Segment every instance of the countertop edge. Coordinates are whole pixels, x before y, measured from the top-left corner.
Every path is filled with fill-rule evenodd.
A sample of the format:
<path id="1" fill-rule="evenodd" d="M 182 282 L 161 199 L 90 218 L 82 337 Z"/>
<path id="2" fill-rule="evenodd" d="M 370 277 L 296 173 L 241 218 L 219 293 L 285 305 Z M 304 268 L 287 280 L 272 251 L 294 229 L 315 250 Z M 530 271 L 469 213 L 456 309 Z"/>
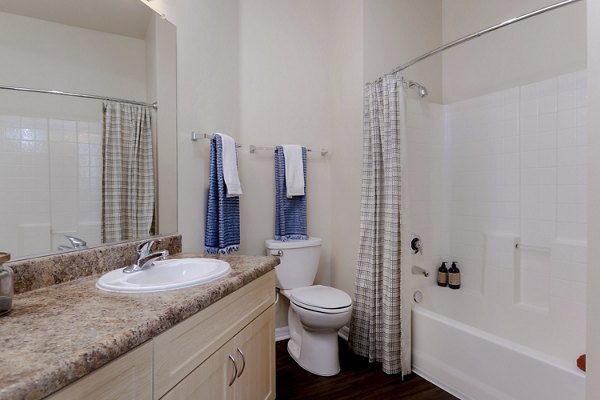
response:
<path id="1" fill-rule="evenodd" d="M 134 325 L 125 332 L 117 332 L 112 337 L 106 336 L 100 339 L 95 346 L 89 348 L 68 358 L 62 359 L 60 363 L 30 376 L 18 382 L 0 389 L 0 400 L 9 399 L 39 399 L 53 394 L 150 340 L 179 323 L 201 311 L 239 289 L 272 271 L 279 262 L 275 257 L 260 257 L 263 261 L 258 265 L 243 270 L 235 276 L 226 277 L 212 283 L 203 291 L 189 297 L 182 301 L 176 302 L 154 317 L 140 324 Z M 97 279 L 99 275 L 94 275 L 61 284 L 66 285 L 88 284 Z M 20 296 L 26 296 L 32 292 L 27 292 Z"/>

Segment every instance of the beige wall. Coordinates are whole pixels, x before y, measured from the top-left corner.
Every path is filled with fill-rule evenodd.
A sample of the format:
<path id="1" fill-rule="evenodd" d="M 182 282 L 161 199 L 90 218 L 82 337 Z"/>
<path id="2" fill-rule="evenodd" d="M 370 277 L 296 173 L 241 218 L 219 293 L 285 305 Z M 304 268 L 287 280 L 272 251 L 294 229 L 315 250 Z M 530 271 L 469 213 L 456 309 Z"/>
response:
<path id="1" fill-rule="evenodd" d="M 330 116 L 332 90 L 327 69 L 332 60 L 329 27 L 332 18 L 328 12 L 328 2 L 313 0 L 299 2 L 292 0 L 254 0 L 240 2 L 240 99 L 241 123 L 240 142 L 247 145 L 270 146 L 287 143 L 301 144 L 315 150 L 331 147 L 332 120 Z M 264 240 L 274 237 L 274 186 L 273 151 L 263 151 L 251 155 L 245 146 L 238 154 L 244 194 L 241 200 L 241 223 L 242 235 L 241 252 L 245 254 L 265 254 Z M 331 217 L 331 161 L 335 154 L 324 158 L 318 151 L 309 153 L 307 166 L 308 234 L 323 239 L 317 283 L 330 285 Z M 277 326 L 287 326 L 288 301 L 281 295 L 277 310 Z"/>
<path id="2" fill-rule="evenodd" d="M 155 14 L 151 18 L 146 35 L 146 47 L 148 90 L 147 99 L 150 103 L 155 101 L 160 105 L 156 111 L 156 117 L 152 119 L 155 136 L 155 155 L 157 166 L 157 184 L 160 189 L 157 194 L 158 228 L 161 233 L 177 231 L 177 152 L 176 129 L 177 123 L 176 106 L 177 102 L 176 93 L 176 29 L 174 25 Z"/>
<path id="3" fill-rule="evenodd" d="M 327 73 L 330 56 L 328 3 L 318 0 L 301 1 L 285 0 L 254 0 L 240 2 L 240 99 L 241 123 L 240 142 L 247 145 L 270 146 L 287 143 L 301 144 L 312 149 L 331 148 L 330 138 L 332 123 L 330 116 L 331 89 Z M 244 191 L 241 201 L 242 229 L 241 252 L 245 254 L 265 254 L 264 240 L 274 237 L 274 184 L 273 151 L 264 151 L 251 154 L 245 146 L 239 153 L 240 172 Z M 323 158 L 318 151 L 309 153 L 307 167 L 308 235 L 321 237 L 323 241 L 318 281 L 325 284 L 329 283 L 329 253 L 331 245 L 330 234 L 331 220 L 330 157 Z"/>
<path id="4" fill-rule="evenodd" d="M 588 256 L 587 321 L 587 350 L 586 399 L 593 400 L 600 398 L 600 340 L 600 292 L 597 287 L 600 282 L 600 270 L 597 265 L 600 257 L 600 158 L 588 156 Z M 588 110 L 600 110 L 600 38 L 600 0 L 587 0 L 588 37 Z M 598 132 L 600 128 L 600 112 L 588 112 L 588 132 Z M 600 154 L 600 134 L 588 134 L 589 154 Z"/>
<path id="5" fill-rule="evenodd" d="M 329 72 L 334 90 L 332 98 L 332 140 L 333 146 L 330 164 L 332 177 L 332 223 L 331 282 L 333 286 L 353 295 L 360 220 L 360 197 L 362 174 L 362 122 L 364 58 L 363 20 L 364 16 L 363 0 L 335 0 L 329 3 L 336 16 L 331 25 L 331 40 L 338 45 L 332 47 L 333 60 Z"/>
<path id="6" fill-rule="evenodd" d="M 320 267 L 317 282 L 332 285 L 352 294 L 359 232 L 362 143 L 362 85 L 365 78 L 388 72 L 401 62 L 441 42 L 441 2 L 353 1 L 286 1 L 263 0 L 240 3 L 240 38 L 241 143 L 263 145 L 288 142 L 304 144 L 313 148 L 328 147 L 331 153 L 324 159 L 313 153 L 309 158 L 309 233 L 324 238 Z M 245 194 L 242 200 L 242 253 L 262 254 L 264 250 L 263 239 L 273 234 L 273 200 L 272 157 L 271 153 L 251 155 L 244 151 L 240 153 Z M 407 77 L 426 81 L 435 98 L 441 99 L 441 63 L 434 60 L 423 70 L 415 71 Z M 401 44 L 393 45 L 398 37 L 402 38 Z M 418 19 L 412 14 L 417 9 Z"/>
<path id="7" fill-rule="evenodd" d="M 392 70 L 398 66 L 442 44 L 442 0 L 430 0 L 426 1 L 418 0 L 364 0 L 364 75 L 365 81 L 371 81 Z M 426 100 L 440 103 L 442 98 L 442 82 L 441 57 L 437 56 L 431 58 L 405 70 L 404 75 L 407 79 L 413 79 L 428 87 L 430 94 Z"/>
<path id="8" fill-rule="evenodd" d="M 451 49 L 443 53 L 443 93 L 444 103 L 449 103 L 516 86 L 557 76 L 563 73 L 586 69 L 586 23 L 585 2 L 580 2 L 518 23 Z M 472 0 L 444 0 L 443 5 L 443 40 L 447 42 L 516 16 L 556 2 L 549 0 L 490 0 L 486 1 Z"/>
<path id="9" fill-rule="evenodd" d="M 243 1 L 192 1 L 156 0 L 149 4 L 176 24 L 178 33 L 178 101 L 179 229 L 183 236 L 185 252 L 202 250 L 206 194 L 205 196 L 209 144 L 200 142 L 193 144 L 188 140 L 191 129 L 206 132 L 222 131 L 235 137 L 240 143 L 270 146 L 280 143 L 299 143 L 316 149 L 327 147 L 331 154 L 323 158 L 316 154 L 309 155 L 309 233 L 323 238 L 324 242 L 318 281 L 352 293 L 358 241 L 362 152 L 362 87 L 365 79 L 372 79 L 441 42 L 441 0 L 432 2 L 376 0 L 285 1 L 265 0 Z M 273 235 L 274 213 L 272 154 L 263 152 L 252 155 L 244 148 L 238 152 L 244 191 L 241 201 L 242 215 L 242 253 L 263 254 L 265 240 Z M 435 59 L 423 70 L 412 70 L 406 77 L 422 81 L 432 92 L 432 100 L 441 99 L 441 61 Z M 285 307 L 281 307 L 280 324 L 285 317 Z"/>
<path id="10" fill-rule="evenodd" d="M 209 151 L 209 144 L 202 141 L 192 143 L 190 136 L 192 131 L 207 132 L 225 132 L 239 139 L 240 125 L 239 100 L 240 96 L 239 77 L 239 0 L 155 0 L 148 4 L 157 11 L 165 15 L 177 28 L 177 120 L 178 206 L 178 229 L 183 237 L 183 250 L 187 252 L 199 252 L 203 250 Z"/>
<path id="11" fill-rule="evenodd" d="M 440 45 L 442 37 L 441 20 L 441 0 L 423 2 L 416 0 L 395 1 L 391 0 L 369 0 L 350 2 L 332 2 L 332 7 L 338 11 L 332 23 L 338 65 L 333 65 L 332 77 L 335 81 L 332 113 L 334 124 L 333 135 L 335 154 L 331 161 L 332 175 L 332 200 L 333 204 L 331 273 L 332 285 L 353 295 L 360 222 L 360 199 L 362 172 L 362 131 L 363 83 L 373 80 L 423 52 Z M 426 85 L 431 94 L 426 100 L 434 102 L 441 102 L 441 59 L 433 59 L 415 68 L 407 69 L 404 75 L 407 79 L 414 79 Z M 415 98 L 414 93 L 409 93 L 410 98 Z M 430 254 L 435 254 L 430 247 Z M 420 203 L 414 207 L 422 207 Z"/>

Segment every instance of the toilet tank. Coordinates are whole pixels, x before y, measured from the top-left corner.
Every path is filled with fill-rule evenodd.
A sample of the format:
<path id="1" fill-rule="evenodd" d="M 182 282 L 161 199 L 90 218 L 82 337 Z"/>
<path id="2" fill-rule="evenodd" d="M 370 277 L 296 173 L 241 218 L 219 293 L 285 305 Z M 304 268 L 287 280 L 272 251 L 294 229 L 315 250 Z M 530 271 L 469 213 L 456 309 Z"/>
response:
<path id="1" fill-rule="evenodd" d="M 280 264 L 275 268 L 277 281 L 276 286 L 281 289 L 291 289 L 313 285 L 318 269 L 322 239 L 311 236 L 308 240 L 290 240 L 285 242 L 273 240 L 266 240 L 267 255 L 276 255 L 280 254 Z"/>

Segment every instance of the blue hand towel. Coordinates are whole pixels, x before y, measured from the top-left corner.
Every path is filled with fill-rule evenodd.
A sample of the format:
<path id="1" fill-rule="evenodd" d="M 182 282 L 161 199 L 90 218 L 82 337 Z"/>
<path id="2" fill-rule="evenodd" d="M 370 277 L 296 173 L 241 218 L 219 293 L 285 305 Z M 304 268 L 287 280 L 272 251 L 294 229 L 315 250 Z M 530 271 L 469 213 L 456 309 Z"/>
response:
<path id="1" fill-rule="evenodd" d="M 240 238 L 240 218 L 239 197 L 227 197 L 223 169 L 222 139 L 219 135 L 215 135 L 211 142 L 210 165 L 209 185 L 205 237 L 205 252 L 211 254 L 226 254 L 239 250 Z"/>
<path id="2" fill-rule="evenodd" d="M 285 177 L 285 161 L 283 147 L 277 146 L 275 152 L 275 176 L 276 198 L 275 240 L 285 241 L 290 240 L 307 240 L 307 208 L 306 189 L 305 195 L 288 198 Z M 302 147 L 302 155 L 304 179 L 305 189 L 306 187 L 307 155 L 306 148 Z"/>

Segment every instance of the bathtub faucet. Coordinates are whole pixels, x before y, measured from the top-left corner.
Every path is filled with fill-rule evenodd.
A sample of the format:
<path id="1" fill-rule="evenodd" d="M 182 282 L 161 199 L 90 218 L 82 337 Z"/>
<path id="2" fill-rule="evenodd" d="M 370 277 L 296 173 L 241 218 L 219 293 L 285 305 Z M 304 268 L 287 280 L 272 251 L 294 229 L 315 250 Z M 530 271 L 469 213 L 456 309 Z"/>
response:
<path id="1" fill-rule="evenodd" d="M 411 270 L 412 274 L 415 275 L 422 275 L 426 277 L 430 276 L 429 275 L 429 272 L 422 268 L 418 266 L 414 265 Z"/>
<path id="2" fill-rule="evenodd" d="M 65 251 L 77 249 L 86 249 L 87 247 L 87 243 L 82 239 L 73 236 L 65 235 L 65 236 L 69 241 L 71 244 L 71 246 L 63 245 L 58 246 L 58 250 L 61 251 Z"/>

